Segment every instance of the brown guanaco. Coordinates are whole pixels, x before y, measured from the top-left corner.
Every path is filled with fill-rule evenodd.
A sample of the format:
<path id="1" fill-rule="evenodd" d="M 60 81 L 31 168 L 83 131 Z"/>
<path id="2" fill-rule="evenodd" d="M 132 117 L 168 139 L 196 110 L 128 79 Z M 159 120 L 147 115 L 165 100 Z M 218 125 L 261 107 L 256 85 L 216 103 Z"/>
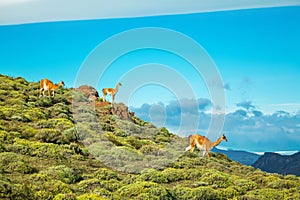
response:
<path id="1" fill-rule="evenodd" d="M 119 86 L 123 86 L 122 85 L 121 83 L 118 83 L 115 88 L 116 89 L 110 88 L 103 88 L 102 90 L 104 97 L 105 102 L 106 100 L 106 96 L 107 94 L 111 95 L 112 99 L 112 104 L 114 101 L 114 99 L 117 92 L 118 92 Z"/>
<path id="2" fill-rule="evenodd" d="M 54 91 L 60 87 L 65 85 L 63 81 L 59 82 L 61 83 L 55 84 L 51 81 L 47 79 L 42 79 L 40 82 L 40 97 L 43 93 L 43 96 L 45 96 L 45 91 L 48 91 L 48 95 L 51 96 L 50 93 L 51 90 L 52 96 L 54 96 Z"/>
<path id="3" fill-rule="evenodd" d="M 202 157 L 203 155 L 204 157 L 206 153 L 209 158 L 210 156 L 210 155 L 209 151 L 214 147 L 220 144 L 222 140 L 226 141 L 227 143 L 227 139 L 225 135 L 224 134 L 220 137 L 214 142 L 210 141 L 207 137 L 196 134 L 192 134 L 194 135 L 190 135 L 189 138 L 190 145 L 186 148 L 186 151 L 190 150 L 190 152 L 194 152 L 193 151 L 195 147 L 195 146 L 203 151 Z"/>

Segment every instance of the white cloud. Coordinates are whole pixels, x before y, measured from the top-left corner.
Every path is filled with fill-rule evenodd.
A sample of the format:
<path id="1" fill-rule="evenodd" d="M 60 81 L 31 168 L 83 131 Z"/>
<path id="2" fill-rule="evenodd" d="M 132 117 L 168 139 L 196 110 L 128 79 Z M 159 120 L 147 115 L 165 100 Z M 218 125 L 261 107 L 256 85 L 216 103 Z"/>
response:
<path id="1" fill-rule="evenodd" d="M 300 5 L 299 0 L 275 0 L 271 1 L 267 0 L 254 0 L 250 1 L 246 0 L 229 0 L 225 1 L 221 0 L 210 1 L 204 0 L 168 0 L 160 1 L 138 0 L 89 0 L 85 1 L 79 0 L 66 0 L 62 1 L 58 0 L 45 0 L 41 1 L 31 0 L 2 0 L 0 3 L 0 25 L 17 24 L 55 21 L 76 20 L 110 18 L 138 17 L 143 16 L 150 16 L 176 14 L 206 12 L 230 10 L 234 10 L 254 8 L 274 7 L 283 6 L 291 6 Z"/>
<path id="2" fill-rule="evenodd" d="M 228 139 L 228 143 L 222 143 L 222 147 L 226 148 L 260 152 L 258 151 L 284 151 L 297 150 L 299 149 L 300 135 L 300 126 L 299 124 L 300 114 L 292 114 L 284 111 L 280 111 L 270 114 L 266 114 L 260 111 L 255 110 L 244 110 L 236 110 L 235 112 L 226 114 L 225 119 L 225 123 L 223 129 L 223 133 L 225 133 Z M 195 105 L 191 102 L 186 100 L 180 105 L 175 102 L 171 102 L 165 106 L 166 113 L 164 124 L 167 128 L 182 136 L 186 136 L 193 133 L 199 133 L 203 135 L 206 135 L 211 119 L 214 114 L 204 112 L 205 110 L 200 110 L 200 112 L 193 112 L 194 108 L 200 105 L 201 102 L 206 103 L 205 105 L 210 106 L 209 101 L 205 99 L 198 101 L 198 105 Z M 139 108 L 133 109 L 138 117 L 143 117 L 148 114 L 150 105 Z M 181 121 L 182 120 L 181 115 L 188 119 L 189 119 L 188 123 L 182 124 Z M 207 135 L 210 139 L 215 140 L 214 135 Z M 195 131 L 195 125 L 198 121 L 198 129 Z M 176 130 L 181 130 L 181 132 L 176 132 Z M 147 117 L 143 119 L 147 121 Z M 255 111 L 256 114 L 252 113 Z"/>

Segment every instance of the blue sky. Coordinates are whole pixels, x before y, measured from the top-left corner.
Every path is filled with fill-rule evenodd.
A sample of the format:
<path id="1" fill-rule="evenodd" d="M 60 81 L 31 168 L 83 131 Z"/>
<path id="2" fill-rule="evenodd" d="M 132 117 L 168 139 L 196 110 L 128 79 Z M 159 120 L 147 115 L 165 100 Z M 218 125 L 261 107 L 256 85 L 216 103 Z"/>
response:
<path id="1" fill-rule="evenodd" d="M 190 13 L 186 11 L 164 15 L 157 13 L 153 16 L 138 17 L 139 13 L 121 18 L 115 16 L 111 19 L 105 16 L 101 19 L 69 21 L 58 21 L 54 19 L 44 20 L 49 22 L 30 21 L 30 24 L 17 23 L 17 19 L 10 18 L 9 14 L 2 14 L 0 29 L 0 73 L 16 77 L 21 76 L 30 81 L 38 81 L 45 77 L 57 82 L 63 79 L 68 87 L 73 87 L 79 71 L 82 66 L 104 41 L 121 32 L 143 27 L 157 27 L 178 32 L 198 43 L 215 65 L 223 82 L 223 89 L 226 95 L 226 112 L 224 130 L 229 136 L 232 142 L 223 146 L 230 148 L 257 151 L 283 151 L 300 149 L 300 95 L 298 89 L 300 82 L 300 25 L 300 6 L 244 9 L 223 9 L 219 6 L 209 12 L 194 11 Z M 123 83 L 116 101 L 125 101 L 141 117 L 158 125 L 166 126 L 175 132 L 180 125 L 180 120 L 182 115 L 195 119 L 200 118 L 196 125 L 199 132 L 204 134 L 208 128 L 211 116 L 211 108 L 214 106 L 206 79 L 194 69 L 191 63 L 174 53 L 157 49 L 146 48 L 133 51 L 119 57 L 110 64 L 94 86 L 100 91 L 102 87 L 114 87 L 119 80 Z M 133 75 L 137 75 L 134 81 L 157 78 L 151 83 L 136 86 L 133 91 L 129 91 L 130 79 Z M 186 135 L 195 131 L 188 124 L 184 125 L 183 131 L 178 134 Z M 193 97 L 189 93 L 185 93 L 185 87 L 190 87 Z M 197 56 L 197 52 L 186 52 L 192 56 Z M 277 141 L 283 142 L 275 146 L 271 144 Z M 120 48 L 126 44 L 127 40 L 120 44 Z M 137 70 L 144 69 L 145 75 Z M 177 41 L 169 41 L 175 45 Z M 262 139 L 258 141 L 252 137 Z M 194 97 L 196 101 L 190 100 Z M 141 38 L 137 37 L 136 42 Z"/>

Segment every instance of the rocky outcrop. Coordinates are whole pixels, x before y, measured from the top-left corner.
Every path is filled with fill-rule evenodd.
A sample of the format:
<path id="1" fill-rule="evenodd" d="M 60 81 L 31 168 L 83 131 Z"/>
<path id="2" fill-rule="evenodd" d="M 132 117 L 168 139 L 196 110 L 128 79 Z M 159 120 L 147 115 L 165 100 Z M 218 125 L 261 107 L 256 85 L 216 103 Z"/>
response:
<path id="1" fill-rule="evenodd" d="M 127 106 L 125 104 L 121 103 L 117 104 L 113 104 L 113 106 L 111 108 L 112 114 L 117 116 L 121 119 L 123 119 L 127 120 L 132 121 L 132 114 L 133 116 L 132 112 L 129 111 Z"/>
<path id="2" fill-rule="evenodd" d="M 98 91 L 94 88 L 90 86 L 86 85 L 82 85 L 84 86 L 80 86 L 79 88 L 75 89 L 80 92 L 87 98 L 91 101 L 95 101 L 99 96 L 99 95 Z"/>
<path id="3" fill-rule="evenodd" d="M 105 107 L 109 107 L 107 112 L 110 114 L 118 116 L 121 119 L 132 121 L 133 121 L 132 118 L 134 116 L 134 112 L 130 112 L 125 104 L 121 103 L 116 103 L 112 104 L 109 102 L 107 102 L 99 101 L 99 95 L 98 91 L 94 88 L 90 86 L 86 85 L 83 85 L 76 89 L 77 91 L 81 92 L 84 96 L 90 100 L 98 111 L 99 112 L 104 109 L 100 109 L 102 108 Z"/>

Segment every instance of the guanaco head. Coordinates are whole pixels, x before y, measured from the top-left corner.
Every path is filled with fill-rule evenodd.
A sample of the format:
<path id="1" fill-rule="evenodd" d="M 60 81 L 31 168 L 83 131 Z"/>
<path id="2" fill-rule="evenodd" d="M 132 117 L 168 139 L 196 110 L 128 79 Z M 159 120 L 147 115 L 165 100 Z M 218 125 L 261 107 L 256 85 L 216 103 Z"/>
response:
<path id="1" fill-rule="evenodd" d="M 65 86 L 64 81 L 62 81 L 58 84 L 61 86 Z"/>
<path id="2" fill-rule="evenodd" d="M 121 86 L 123 85 L 119 82 L 118 85 Z"/>
<path id="3" fill-rule="evenodd" d="M 224 133 L 221 137 L 221 139 L 227 142 L 227 139 Z"/>

